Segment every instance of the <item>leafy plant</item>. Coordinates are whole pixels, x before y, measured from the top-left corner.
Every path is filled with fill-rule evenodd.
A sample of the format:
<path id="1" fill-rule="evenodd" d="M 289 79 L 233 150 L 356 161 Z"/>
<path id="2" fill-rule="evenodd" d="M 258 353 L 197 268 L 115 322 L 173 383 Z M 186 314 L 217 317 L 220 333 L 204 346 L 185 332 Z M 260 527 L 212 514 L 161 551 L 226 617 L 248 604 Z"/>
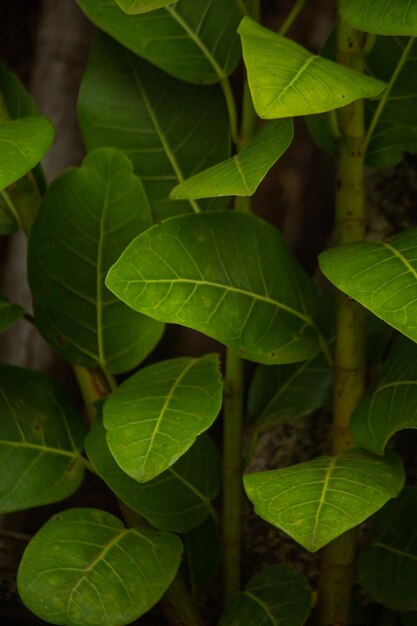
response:
<path id="1" fill-rule="evenodd" d="M 66 394 L 49 375 L 4 364 L 0 365 L 0 511 L 6 513 L 61 501 L 78 490 L 86 470 L 97 475 L 117 497 L 121 515 L 86 507 L 59 511 L 30 539 L 19 568 L 17 583 L 21 599 L 34 614 L 51 624 L 120 626 L 141 618 L 159 601 L 171 625 L 204 626 L 192 593 L 217 575 L 221 535 L 224 611 L 217 614 L 219 626 L 300 626 L 313 618 L 320 626 L 348 624 L 351 589 L 357 550 L 360 583 L 376 604 L 401 613 L 405 624 L 415 623 L 417 607 L 415 517 L 417 506 L 415 487 L 406 487 L 402 459 L 388 441 L 399 430 L 417 427 L 417 308 L 417 230 L 411 230 L 384 241 L 366 241 L 364 164 L 380 167 L 396 164 L 407 150 L 416 152 L 414 38 L 417 34 L 417 1 L 340 0 L 333 54 L 316 55 L 285 35 L 306 2 L 297 0 L 277 34 L 262 25 L 259 0 L 76 0 L 99 30 L 82 83 L 78 104 L 79 122 L 87 153 L 82 164 L 61 174 L 46 191 L 39 162 L 52 142 L 52 130 L 13 74 L 0 67 L 0 233 L 7 234 L 21 228 L 29 235 L 28 272 L 35 319 L 0 292 L 0 331 L 4 331 L 25 315 L 61 357 L 73 366 L 84 401 L 87 426 Z M 336 175 L 334 248 L 320 254 L 321 271 L 337 289 L 334 305 L 299 264 L 277 229 L 256 215 L 249 198 L 291 143 L 295 116 L 306 116 L 317 142 L 335 153 Z M 255 451 L 260 432 L 279 423 L 292 422 L 330 404 L 332 395 L 333 428 L 330 453 L 293 466 L 251 473 L 243 466 L 243 416 L 248 412 L 252 435 L 245 463 Z M 278 563 L 259 571 L 242 588 L 240 554 L 242 475 L 245 491 L 257 514 L 311 552 L 324 548 L 316 603 L 305 575 Z M 165 324 L 179 324 L 203 333 L 225 345 L 225 356 L 211 354 L 147 361 L 164 333 Z M 245 74 L 240 108 L 229 78 L 239 64 L 242 49 Z M 357 543 L 357 526 L 374 515 L 371 543 L 365 548 Z M 209 432 L 216 419 L 223 419 L 222 456 Z M 246 395 L 245 360 L 258 363 Z M 368 366 L 380 373 L 372 390 L 365 394 Z M 387 349 L 367 349 L 365 329 Z M 391 327 L 403 336 L 386 342 Z M 223 504 L 214 503 L 223 480 Z"/>

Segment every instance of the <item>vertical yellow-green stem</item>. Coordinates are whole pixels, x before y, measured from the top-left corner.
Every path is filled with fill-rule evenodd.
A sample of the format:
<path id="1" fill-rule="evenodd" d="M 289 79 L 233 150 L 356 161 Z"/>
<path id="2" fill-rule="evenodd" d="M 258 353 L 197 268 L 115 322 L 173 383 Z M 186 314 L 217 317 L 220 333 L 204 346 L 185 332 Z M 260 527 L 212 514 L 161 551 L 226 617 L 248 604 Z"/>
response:
<path id="1" fill-rule="evenodd" d="M 333 454 L 339 454 L 352 445 L 349 429 L 349 422 L 351 414 L 363 394 L 365 377 L 365 327 L 364 310 L 355 302 L 339 292 L 337 296 L 336 317 L 336 339 L 334 365 L 335 369 L 335 380 L 333 410 Z M 364 148 L 365 138 L 363 101 L 357 101 L 337 112 L 339 138 L 337 142 L 336 173 L 336 241 L 339 245 L 364 239 L 366 226 L 364 188 Z M 348 622 L 357 530 L 352 529 L 329 544 L 324 551 L 319 592 L 318 619 L 320 626 L 345 626 Z M 364 34 L 352 28 L 340 19 L 338 25 L 338 62 L 363 72 L 363 56 Z"/>

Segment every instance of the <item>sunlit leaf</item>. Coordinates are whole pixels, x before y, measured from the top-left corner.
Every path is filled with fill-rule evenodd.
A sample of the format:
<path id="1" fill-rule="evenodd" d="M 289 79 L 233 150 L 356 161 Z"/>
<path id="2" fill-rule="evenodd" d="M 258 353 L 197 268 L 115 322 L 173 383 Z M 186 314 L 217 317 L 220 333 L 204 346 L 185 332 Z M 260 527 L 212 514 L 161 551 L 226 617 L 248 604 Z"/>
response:
<path id="1" fill-rule="evenodd" d="M 149 354 L 160 338 L 163 327 L 155 321 L 136 313 L 116 299 L 104 285 L 104 279 L 108 269 L 134 237 L 152 224 L 146 195 L 139 179 L 133 175 L 130 162 L 121 152 L 109 148 L 98 150 L 88 155 L 79 169 L 71 169 L 60 176 L 51 186 L 45 196 L 30 235 L 28 265 L 31 290 L 34 297 L 34 310 L 39 330 L 59 354 L 72 362 L 89 367 L 102 366 L 114 372 L 127 371 L 136 365 Z"/>
<path id="2" fill-rule="evenodd" d="M 238 31 L 241 36 L 244 57 L 251 92 L 255 108 L 260 117 L 269 119 L 312 114 L 328 111 L 344 106 L 359 98 L 375 97 L 381 93 L 385 87 L 385 83 L 313 54 L 293 41 L 263 27 L 246 16 L 240 24 Z"/>
<path id="3" fill-rule="evenodd" d="M 13 303 L 6 297 L 4 293 L 0 291 L 0 333 L 3 332 L 8 328 L 13 325 L 22 318 L 25 312 L 23 308 L 17 304 Z"/>
<path id="4" fill-rule="evenodd" d="M 384 35 L 406 35 L 417 36 L 417 2 L 413 0 L 345 0 L 340 6 L 339 12 L 346 21 L 357 29 L 367 32 Z"/>
<path id="5" fill-rule="evenodd" d="M 188 213 L 215 206 L 222 208 L 227 205 L 227 199 L 196 202 L 171 202 L 168 194 L 175 185 L 193 174 L 229 157 L 230 153 L 230 134 L 228 116 L 223 97 L 218 87 L 197 87 L 174 79 L 139 59 L 107 37 L 100 35 L 94 44 L 87 70 L 83 77 L 78 104 L 79 122 L 87 150 L 110 145 L 122 149 L 129 155 L 135 171 L 140 177 L 148 197 L 154 221 L 182 213 Z"/>
<path id="6" fill-rule="evenodd" d="M 56 625 L 81 626 L 88 624 L 99 624 L 103 626 L 120 626 L 130 623 L 146 612 L 158 601 L 172 581 L 180 562 L 182 548 L 181 541 L 175 535 L 146 528 L 125 528 L 120 520 L 106 512 L 93 509 L 70 509 L 53 517 L 42 527 L 28 544 L 19 567 L 17 583 L 20 596 L 27 607 L 38 617 Z"/>
<path id="7" fill-rule="evenodd" d="M 177 0 L 115 0 L 122 10 L 128 14 L 134 14 L 143 13 L 157 9 L 174 3 Z"/>
<path id="8" fill-rule="evenodd" d="M 360 450 L 351 450 L 335 457 L 323 456 L 307 462 L 281 469 L 249 474 L 243 478 L 247 495 L 255 507 L 255 511 L 259 516 L 285 532 L 308 550 L 313 553 L 347 530 L 356 526 L 378 510 L 390 499 L 398 494 L 404 483 L 404 471 L 399 456 L 392 452 L 384 458 L 377 457 Z"/>
<path id="9" fill-rule="evenodd" d="M 278 230 L 254 216 L 227 211 L 220 211 L 196 215 L 175 217 L 150 229 L 132 243 L 109 272 L 106 284 L 119 297 L 137 310 L 156 318 L 191 327 L 217 339 L 245 358 L 264 363 L 288 363 L 307 359 L 318 351 L 318 336 L 312 318 L 317 306 L 316 294 L 310 280 L 289 252 Z"/>
<path id="10" fill-rule="evenodd" d="M 173 76 L 182 80 L 198 84 L 207 84 L 217 82 L 232 72 L 236 66 L 240 55 L 239 43 L 236 32 L 241 15 L 235 3 L 222 0 L 181 0 L 155 11 L 139 15 L 127 15 L 115 4 L 114 0 L 77 0 L 78 4 L 92 22 L 133 52 L 149 61 Z"/>
<path id="11" fill-rule="evenodd" d="M 84 475 L 83 465 L 80 455 L 83 446 L 84 432 L 82 421 L 61 389 L 46 374 L 3 364 L 0 368 L 0 506 L 1 513 L 26 509 L 62 500 L 70 495 L 79 487 Z"/>
<path id="12" fill-rule="evenodd" d="M 221 196 L 249 196 L 253 194 L 270 169 L 290 145 L 293 137 L 293 126 L 291 120 L 278 120 L 266 123 L 251 142 L 241 151 L 229 159 L 197 174 L 176 186 L 170 193 L 171 199 L 182 199 L 189 198 L 194 199 Z"/>

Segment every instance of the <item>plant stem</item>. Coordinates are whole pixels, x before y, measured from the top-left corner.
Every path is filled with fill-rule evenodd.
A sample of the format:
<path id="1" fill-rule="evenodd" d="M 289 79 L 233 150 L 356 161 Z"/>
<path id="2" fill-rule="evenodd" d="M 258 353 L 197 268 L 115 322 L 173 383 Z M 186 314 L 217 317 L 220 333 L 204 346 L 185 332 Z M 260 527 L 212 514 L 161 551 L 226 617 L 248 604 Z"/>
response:
<path id="1" fill-rule="evenodd" d="M 291 10 L 288 14 L 285 20 L 281 26 L 278 32 L 280 35 L 284 35 L 291 27 L 294 22 L 305 5 L 307 0 L 296 0 Z"/>
<path id="2" fill-rule="evenodd" d="M 160 602 L 163 611 L 171 626 L 204 626 L 201 617 L 197 611 L 182 577 L 178 573 Z"/>
<path id="3" fill-rule="evenodd" d="M 231 136 L 234 143 L 237 144 L 238 140 L 238 123 L 235 98 L 228 77 L 224 77 L 220 82 L 221 88 L 222 88 L 228 112 Z"/>
<path id="4" fill-rule="evenodd" d="M 336 336 L 334 366 L 335 378 L 333 409 L 333 454 L 337 455 L 352 446 L 349 424 L 351 414 L 363 394 L 365 379 L 365 312 L 358 304 L 341 293 L 337 293 L 336 310 Z M 337 112 L 338 125 L 341 135 L 337 142 L 336 169 L 336 241 L 338 245 L 363 240 L 365 235 L 364 162 L 364 109 L 362 101 L 357 101 Z M 322 626 L 345 626 L 348 621 L 357 529 L 352 529 L 329 544 L 324 550 L 321 577 L 319 587 L 318 622 Z M 359 71 L 363 71 L 363 49 L 365 35 L 349 26 L 345 21 L 338 20 L 338 62 Z"/>

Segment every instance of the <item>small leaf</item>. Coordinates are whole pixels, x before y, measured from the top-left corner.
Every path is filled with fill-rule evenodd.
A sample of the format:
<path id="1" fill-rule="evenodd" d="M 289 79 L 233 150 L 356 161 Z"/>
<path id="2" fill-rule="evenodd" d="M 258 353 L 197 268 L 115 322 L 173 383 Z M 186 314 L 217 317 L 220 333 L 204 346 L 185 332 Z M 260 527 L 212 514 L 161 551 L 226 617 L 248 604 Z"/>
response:
<path id="1" fill-rule="evenodd" d="M 186 533 L 182 538 L 185 548 L 186 570 L 186 576 L 191 586 L 207 584 L 213 580 L 217 573 L 221 557 L 221 545 L 219 528 L 213 516 L 211 514 L 202 524 Z"/>
<path id="2" fill-rule="evenodd" d="M 51 518 L 32 539 L 25 550 L 18 572 L 17 584 L 20 596 L 27 607 L 38 617 L 56 625 L 81 626 L 88 624 L 99 624 L 103 626 L 121 626 L 130 623 L 149 610 L 161 597 L 172 581 L 180 563 L 181 553 L 181 541 L 174 535 L 146 528 L 125 528 L 120 520 L 106 512 L 93 509 L 70 509 Z"/>
<path id="3" fill-rule="evenodd" d="M 285 565 L 272 565 L 263 569 L 250 579 L 245 591 L 234 594 L 226 607 L 226 610 L 220 621 L 218 626 L 235 626 L 239 625 L 250 626 L 303 626 L 310 613 L 312 602 L 312 592 L 304 575 Z"/>
<path id="4" fill-rule="evenodd" d="M 114 459 L 109 450 L 102 421 L 98 418 L 85 441 L 86 451 L 91 462 L 97 472 L 115 494 L 119 498 L 158 529 L 176 532 L 186 532 L 200 524 L 211 512 L 210 501 L 218 495 L 221 479 L 221 461 L 216 447 L 209 438 L 203 435 L 199 437 L 190 449 L 170 468 L 146 484 L 141 484 L 124 473 Z"/>
<path id="5" fill-rule="evenodd" d="M 63 500 L 77 490 L 83 478 L 84 472 L 80 454 L 83 446 L 84 428 L 80 417 L 76 412 L 67 398 L 55 382 L 43 373 L 2 364 L 0 368 L 0 472 L 1 476 L 0 489 L 0 512 L 4 513 L 26 509 Z"/>
<path id="6" fill-rule="evenodd" d="M 133 175 L 131 165 L 127 157 L 117 150 L 108 148 L 95 151 L 86 157 L 80 168 L 67 171 L 54 181 L 45 196 L 30 234 L 28 258 L 29 281 L 34 300 L 34 311 L 39 330 L 60 355 L 72 362 L 92 368 L 100 366 L 115 372 L 127 371 L 142 361 L 153 349 L 161 337 L 163 327 L 153 320 L 137 314 L 116 299 L 104 286 L 104 278 L 110 266 L 133 238 L 152 224 L 146 196 L 139 179 Z"/>
<path id="7" fill-rule="evenodd" d="M 197 436 L 209 428 L 221 409 L 223 388 L 217 355 L 207 355 L 197 359 L 184 357 L 163 361 L 142 369 L 127 380 L 105 402 L 103 412 L 108 444 L 111 452 L 123 471 L 136 480 L 143 482 L 150 480 L 168 468 L 191 447 Z"/>
<path id="8" fill-rule="evenodd" d="M 254 505 L 256 513 L 271 524 L 284 531 L 310 552 L 316 551 L 347 530 L 361 523 L 399 493 L 404 483 L 404 471 L 399 456 L 391 453 L 382 459 L 360 450 L 350 450 L 336 457 L 323 456 L 308 462 L 281 469 L 250 474 L 244 476 L 244 484 L 248 497 Z"/>
<path id="9" fill-rule="evenodd" d="M 53 128 L 48 120 L 39 116 L 34 116 L 0 123 L 0 191 L 29 172 L 41 159 L 51 146 L 53 138 Z"/>
<path id="10" fill-rule="evenodd" d="M 109 145 L 122 149 L 129 155 L 135 172 L 141 179 L 151 206 L 153 222 L 182 213 L 189 213 L 218 205 L 219 199 L 200 202 L 173 202 L 169 200 L 169 193 L 176 184 L 199 171 L 230 156 L 230 133 L 228 115 L 223 96 L 218 86 L 205 87 L 190 85 L 170 77 L 144 61 L 136 57 L 107 37 L 100 35 L 95 41 L 87 70 L 83 77 L 78 104 L 79 121 L 84 141 L 88 150 Z M 225 207 L 228 201 L 221 200 L 221 207 Z"/>
<path id="11" fill-rule="evenodd" d="M 131 15 L 155 10 L 173 3 L 177 0 L 116 0 L 117 3 L 124 12 Z"/>
<path id="12" fill-rule="evenodd" d="M 195 199 L 219 196 L 249 196 L 253 194 L 270 169 L 288 148 L 293 138 L 293 125 L 291 120 L 280 120 L 266 123 L 257 134 L 250 144 L 246 146 L 243 150 L 229 159 L 197 174 L 176 186 L 170 193 L 170 199 Z"/>
<path id="13" fill-rule="evenodd" d="M 417 344 L 402 338 L 396 344 L 385 365 L 377 388 L 371 395 L 363 398 L 353 413 L 351 419 L 350 428 L 355 441 L 359 446 L 363 447 L 376 454 L 383 454 L 386 444 L 393 434 L 401 430 L 409 428 L 417 429 Z"/>
<path id="14" fill-rule="evenodd" d="M 417 36 L 417 3 L 413 0 L 366 0 L 345 0 L 340 6 L 339 12 L 344 19 L 355 28 L 370 33 L 385 35 L 404 35 Z"/>
<path id="15" fill-rule="evenodd" d="M 366 593 L 379 603 L 390 609 L 398 611 L 417 611 L 417 489 L 413 487 L 406 487 L 395 501 L 388 503 L 374 518 L 374 543 L 363 550 L 359 555 L 358 565 L 360 581 Z"/>
<path id="16" fill-rule="evenodd" d="M 390 241 L 353 243 L 329 250 L 319 256 L 320 267 L 325 276 L 340 290 L 359 302 L 377 316 L 417 343 L 417 301 L 416 297 L 417 279 L 417 229 L 413 229 L 393 237 Z"/>
<path id="17" fill-rule="evenodd" d="M 236 32 L 241 15 L 235 3 L 222 0 L 183 0 L 149 13 L 128 16 L 115 4 L 114 0 L 77 0 L 80 7 L 92 22 L 130 50 L 175 77 L 188 82 L 199 84 L 209 84 L 221 80 L 234 70 L 239 60 L 240 54 L 239 44 Z"/>
<path id="18" fill-rule="evenodd" d="M 13 325 L 25 315 L 25 311 L 22 307 L 17 304 L 10 302 L 3 292 L 0 291 L 0 333 L 5 331 L 5 330 Z"/>
<path id="19" fill-rule="evenodd" d="M 315 55 L 291 40 L 268 30 L 246 16 L 240 24 L 238 31 L 241 36 L 244 57 L 251 92 L 256 111 L 261 118 L 269 119 L 312 114 L 328 111 L 344 106 L 357 99 L 378 96 L 385 88 L 385 83 Z"/>
<path id="20" fill-rule="evenodd" d="M 109 272 L 106 284 L 119 297 L 133 308 L 158 319 L 191 327 L 217 339 L 245 358 L 264 363 L 288 363 L 307 359 L 319 351 L 317 330 L 311 318 L 317 308 L 317 298 L 312 283 L 291 255 L 277 230 L 257 217 L 228 211 L 176 217 L 150 229 L 132 243 Z"/>

